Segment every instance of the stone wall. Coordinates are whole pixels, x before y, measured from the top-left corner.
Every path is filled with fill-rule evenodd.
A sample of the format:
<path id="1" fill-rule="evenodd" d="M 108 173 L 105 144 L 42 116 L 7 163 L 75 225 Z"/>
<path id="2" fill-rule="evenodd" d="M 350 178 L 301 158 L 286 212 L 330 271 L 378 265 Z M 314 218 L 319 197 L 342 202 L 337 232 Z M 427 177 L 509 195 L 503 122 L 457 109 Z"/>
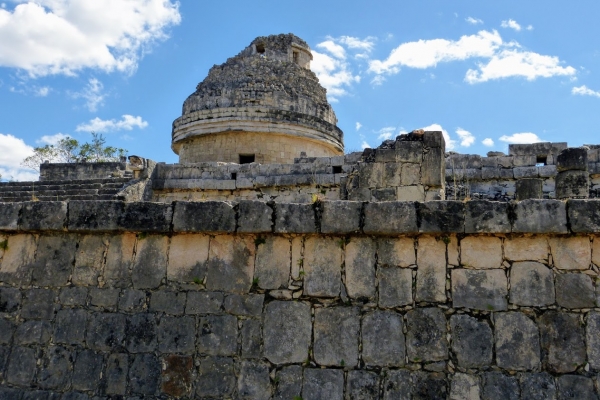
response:
<path id="1" fill-rule="evenodd" d="M 115 175 L 123 176 L 127 166 L 126 162 L 95 162 L 91 163 L 46 163 L 40 164 L 40 181 L 75 180 L 99 179 L 103 179 L 111 177 Z"/>
<path id="2" fill-rule="evenodd" d="M 157 398 L 324 399 L 363 398 L 406 399 L 500 399 L 595 398 L 600 369 L 600 287 L 597 283 L 600 264 L 600 200 L 528 200 L 516 203 L 439 201 L 435 202 L 317 202 L 313 204 L 286 204 L 243 201 L 233 204 L 219 202 L 131 203 L 103 201 L 0 203 L 0 399 L 57 398 L 64 392 L 62 399 Z"/>

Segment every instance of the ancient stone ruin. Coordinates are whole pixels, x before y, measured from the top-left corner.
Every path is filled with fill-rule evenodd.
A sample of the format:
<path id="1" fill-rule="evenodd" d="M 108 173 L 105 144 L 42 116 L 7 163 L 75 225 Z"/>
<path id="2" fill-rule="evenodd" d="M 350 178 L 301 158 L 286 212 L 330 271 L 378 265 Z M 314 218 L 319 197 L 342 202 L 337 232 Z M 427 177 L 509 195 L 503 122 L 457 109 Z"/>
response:
<path id="1" fill-rule="evenodd" d="M 307 44 L 291 34 L 257 38 L 241 54 L 214 68 L 184 104 L 183 115 L 173 124 L 173 147 L 180 155 L 180 164 L 167 165 L 132 155 L 128 162 L 97 164 L 42 164 L 39 182 L 0 183 L 0 399 L 367 399 L 597 399 L 600 382 L 600 179 L 600 146 L 569 148 L 565 142 L 509 146 L 509 154 L 463 155 L 447 152 L 441 132 L 415 131 L 362 152 L 343 155 L 342 134 L 315 76 L 307 69 L 311 56 Z"/>

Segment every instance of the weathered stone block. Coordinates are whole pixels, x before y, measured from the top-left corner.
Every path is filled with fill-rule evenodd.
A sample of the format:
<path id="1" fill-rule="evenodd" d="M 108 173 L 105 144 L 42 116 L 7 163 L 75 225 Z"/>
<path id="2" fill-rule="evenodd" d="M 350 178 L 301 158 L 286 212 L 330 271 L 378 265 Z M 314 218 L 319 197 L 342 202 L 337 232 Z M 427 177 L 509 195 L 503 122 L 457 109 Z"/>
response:
<path id="1" fill-rule="evenodd" d="M 60 231 L 64 230 L 67 220 L 68 202 L 51 201 L 37 202 L 33 201 L 22 203 L 22 207 L 20 215 L 19 226 L 19 230 L 39 230 Z"/>
<path id="2" fill-rule="evenodd" d="M 403 202 L 421 202 L 426 200 L 426 198 L 424 186 L 420 185 L 413 185 L 411 186 L 401 186 L 396 188 L 396 196 L 395 200 Z"/>
<path id="3" fill-rule="evenodd" d="M 264 353 L 266 358 L 273 363 L 278 364 L 297 363 L 304 362 L 307 358 L 311 337 L 311 314 L 310 305 L 300 302 L 274 301 L 268 304 L 265 310 L 263 333 L 264 343 Z"/>
<path id="4" fill-rule="evenodd" d="M 237 385 L 238 393 L 240 399 L 268 399 L 271 395 L 271 389 L 268 364 L 259 362 L 247 361 L 242 361 Z"/>
<path id="5" fill-rule="evenodd" d="M 172 237 L 169 249 L 169 253 L 167 269 L 167 279 L 170 281 L 183 282 L 203 282 L 206 276 L 209 251 L 209 245 L 210 237 L 206 235 L 192 234 L 194 235 L 177 235 Z"/>
<path id="6" fill-rule="evenodd" d="M 585 270 L 589 269 L 591 262 L 591 245 L 589 237 L 585 236 L 579 236 L 577 237 L 552 237 L 548 239 L 553 257 L 554 264 L 558 269 L 573 270 Z"/>
<path id="7" fill-rule="evenodd" d="M 66 309 L 58 311 L 56 317 L 54 335 L 54 343 L 59 343 L 77 345 L 83 345 L 85 340 L 85 331 L 89 316 L 87 311 L 80 309 Z"/>
<path id="8" fill-rule="evenodd" d="M 417 163 L 421 164 L 423 157 L 423 143 L 419 141 L 397 141 L 395 147 L 396 162 Z M 437 148 L 442 146 L 438 145 Z"/>
<path id="9" fill-rule="evenodd" d="M 155 351 L 157 342 L 157 326 L 155 316 L 149 313 L 139 313 L 127 318 L 125 329 L 125 345 L 128 351 L 132 353 L 152 352 Z"/>
<path id="10" fill-rule="evenodd" d="M 101 378 L 104 360 L 103 354 L 98 354 L 90 350 L 83 350 L 78 353 L 74 364 L 72 380 L 72 388 L 76 390 L 87 391 L 92 391 L 96 389 Z"/>
<path id="11" fill-rule="evenodd" d="M 91 315 L 86 333 L 86 342 L 89 348 L 93 350 L 106 351 L 112 350 L 121 346 L 125 337 L 125 326 L 126 320 L 125 315 L 109 313 L 99 313 Z"/>
<path id="12" fill-rule="evenodd" d="M 221 357 L 210 357 L 200 359 L 198 370 L 198 378 L 196 388 L 196 395 L 201 398 L 206 397 L 211 397 L 224 398 L 231 395 L 235 387 L 236 379 L 234 372 L 234 368 L 233 359 Z"/>
<path id="13" fill-rule="evenodd" d="M 500 202 L 495 202 L 483 200 L 472 200 L 465 203 L 465 233 L 506 233 L 511 232 L 511 227 L 508 215 L 508 203 Z"/>
<path id="14" fill-rule="evenodd" d="M 134 234 L 122 234 L 124 235 L 110 236 L 106 259 L 106 263 L 104 271 L 104 279 L 109 287 L 127 287 L 131 284 L 130 271 L 133 260 L 133 253 L 136 237 Z"/>
<path id="15" fill-rule="evenodd" d="M 262 233 L 271 232 L 273 227 L 273 209 L 264 202 L 257 201 L 241 200 L 238 205 L 238 232 L 249 233 Z"/>
<path id="16" fill-rule="evenodd" d="M 499 367 L 509 370 L 534 370 L 539 368 L 540 360 L 540 353 L 539 332 L 535 323 L 524 314 L 519 312 L 495 313 L 494 316 L 496 345 L 496 362 Z"/>
<path id="17" fill-rule="evenodd" d="M 358 163 L 359 171 L 359 188 L 379 188 L 383 187 L 383 181 L 384 163 Z"/>
<path id="18" fill-rule="evenodd" d="M 324 233 L 330 233 L 343 234 L 359 232 L 360 230 L 360 223 L 362 204 L 361 202 L 349 201 L 322 201 L 321 232 Z"/>
<path id="19" fill-rule="evenodd" d="M 167 395 L 178 398 L 189 395 L 192 386 L 193 370 L 193 357 L 176 355 L 168 355 L 162 358 L 162 380 L 161 391 Z"/>
<path id="20" fill-rule="evenodd" d="M 68 231 L 81 232 L 113 231 L 119 229 L 118 221 L 125 212 L 125 203 L 121 201 L 85 201 L 73 200 L 68 202 Z"/>
<path id="21" fill-rule="evenodd" d="M 433 237 L 425 236 L 419 237 L 417 253 L 417 262 L 418 266 L 416 280 L 416 301 L 441 302 L 446 302 L 446 292 L 445 288 L 446 282 L 446 246 L 444 242 Z"/>
<path id="22" fill-rule="evenodd" d="M 558 155 L 556 161 L 556 165 L 559 172 L 571 170 L 576 170 L 587 171 L 588 157 L 588 152 L 586 148 L 580 147 L 578 148 L 568 148 L 561 151 Z"/>
<path id="23" fill-rule="evenodd" d="M 290 279 L 291 245 L 289 238 L 271 236 L 264 239 L 264 243 L 260 243 L 258 239 L 254 242 L 258 243 L 256 252 L 255 269 L 255 279 L 258 279 L 258 286 L 263 289 L 278 289 L 287 287 Z"/>
<path id="24" fill-rule="evenodd" d="M 144 353 L 142 354 L 136 354 L 129 370 L 129 387 L 132 393 L 147 395 L 154 395 L 157 391 L 159 386 L 161 373 L 161 364 L 157 357 L 154 354 Z"/>
<path id="25" fill-rule="evenodd" d="M 481 399 L 479 378 L 477 376 L 461 373 L 457 373 L 452 376 L 449 400 L 477 400 Z"/>
<path id="26" fill-rule="evenodd" d="M 373 298 L 375 295 L 376 278 L 375 273 L 375 262 L 376 244 L 371 238 L 353 238 L 350 242 L 345 245 L 345 255 L 346 289 L 350 298 Z"/>
<path id="27" fill-rule="evenodd" d="M 108 242 L 107 238 L 96 235 L 84 235 L 79 241 L 75 257 L 75 265 L 72 277 L 72 283 L 76 285 L 96 285 L 104 267 L 104 259 Z"/>
<path id="28" fill-rule="evenodd" d="M 223 293 L 219 292 L 207 292 L 203 291 L 199 292 L 193 292 L 188 292 L 185 313 L 194 315 L 199 314 L 215 314 L 221 312 L 223 301 Z"/>
<path id="29" fill-rule="evenodd" d="M 377 240 L 377 244 L 378 266 L 394 266 L 407 267 L 416 264 L 415 243 L 412 238 L 382 238 Z"/>
<path id="30" fill-rule="evenodd" d="M 381 202 L 386 201 L 395 201 L 396 199 L 396 188 L 385 188 L 381 189 L 371 189 L 371 201 Z"/>
<path id="31" fill-rule="evenodd" d="M 254 244 L 252 239 L 248 237 L 221 236 L 211 237 L 206 284 L 207 289 L 212 290 L 218 290 L 242 293 L 247 292 L 251 288 L 254 265 Z"/>
<path id="32" fill-rule="evenodd" d="M 104 289 L 96 288 L 91 288 L 90 293 L 90 305 L 94 306 L 113 310 L 116 308 L 120 293 L 120 289 L 116 288 L 108 288 Z"/>
<path id="33" fill-rule="evenodd" d="M 406 346 L 408 357 L 411 362 L 421 362 L 446 360 L 448 357 L 448 347 L 446 337 L 446 319 L 442 310 L 437 308 L 422 308 L 409 311 L 406 315 L 407 327 Z"/>
<path id="34" fill-rule="evenodd" d="M 447 395 L 448 391 L 445 374 L 438 372 L 430 372 L 416 371 L 411 374 L 413 387 L 412 388 L 412 399 L 417 400 L 440 399 L 445 399 Z"/>
<path id="35" fill-rule="evenodd" d="M 477 269 L 489 269 L 500 268 L 503 260 L 502 247 L 502 240 L 496 237 L 468 236 L 461 240 L 460 244 L 461 250 L 461 263 L 462 265 Z"/>
<path id="36" fill-rule="evenodd" d="M 594 233 L 600 231 L 600 199 L 582 200 L 570 199 L 568 202 L 568 214 L 570 226 L 572 231 L 578 233 Z"/>
<path id="37" fill-rule="evenodd" d="M 416 207 L 414 203 L 402 202 L 382 202 L 380 203 L 367 203 L 364 207 L 364 226 L 363 230 L 365 234 L 391 235 L 401 233 L 418 233 Z"/>
<path id="38" fill-rule="evenodd" d="M 600 369 L 600 335 L 597 333 L 600 332 L 600 313 L 596 311 L 592 311 L 587 315 L 586 335 L 587 351 L 588 361 L 591 367 L 596 370 Z"/>
<path id="39" fill-rule="evenodd" d="M 452 337 L 452 348 L 457 358 L 459 366 L 463 368 L 475 368 L 489 366 L 492 360 L 493 346 L 493 336 L 492 331 L 488 323 L 484 320 L 480 321 L 475 318 L 465 314 L 460 315 L 453 315 L 450 319 L 450 325 Z"/>
<path id="40" fill-rule="evenodd" d="M 398 369 L 388 370 L 385 378 L 383 388 L 383 400 L 412 400 L 411 391 L 411 383 L 410 372 L 407 370 Z"/>
<path id="41" fill-rule="evenodd" d="M 423 160 L 421 168 L 421 184 L 431 186 L 441 186 L 445 180 L 445 159 L 444 148 L 430 148 L 428 152 L 423 152 Z"/>
<path id="42" fill-rule="evenodd" d="M 207 201 L 201 202 L 175 202 L 173 216 L 173 232 L 212 232 L 217 233 L 234 232 L 236 225 L 235 211 L 232 205 L 225 202 Z"/>
<path id="43" fill-rule="evenodd" d="M 18 347 L 14 347 L 11 352 L 6 371 L 5 378 L 8 383 L 19 386 L 29 387 L 32 382 L 36 369 L 36 354 L 34 348 Z"/>
<path id="44" fill-rule="evenodd" d="M 72 273 L 74 263 L 76 248 L 76 240 L 74 235 L 67 234 L 63 236 L 42 236 L 39 238 L 35 261 L 33 265 L 32 277 L 35 284 L 41 286 L 62 286 L 66 285 Z"/>
<path id="45" fill-rule="evenodd" d="M 553 376 L 545 372 L 539 373 L 523 373 L 521 376 L 521 399 L 543 400 L 556 398 L 556 387 Z"/>
<path id="46" fill-rule="evenodd" d="M 529 199 L 543 199 L 542 185 L 543 181 L 542 179 L 528 178 L 518 179 L 516 182 L 516 200 L 519 201 Z"/>
<path id="47" fill-rule="evenodd" d="M 261 325 L 259 321 L 254 319 L 245 319 L 241 329 L 241 354 L 243 358 L 261 358 L 262 333 L 261 329 Z"/>
<path id="48" fill-rule="evenodd" d="M 402 185 L 402 163 L 390 162 L 384 164 L 383 171 L 383 186 L 388 188 L 395 187 Z M 416 182 L 409 184 L 416 184 L 420 181 L 420 177 L 417 172 L 416 178 Z M 419 164 L 409 164 L 411 165 L 415 165 L 420 168 Z M 408 179 L 412 182 L 414 179 Z M 392 152 L 395 150 L 391 150 Z"/>
<path id="49" fill-rule="evenodd" d="M 118 303 L 118 307 L 119 311 L 130 312 L 139 312 L 145 309 L 146 301 L 146 293 L 141 290 L 127 289 L 123 289 L 122 295 L 119 299 Z"/>
<path id="50" fill-rule="evenodd" d="M 531 166 L 535 166 L 536 165 L 537 157 L 534 155 L 523 155 L 519 156 L 513 156 L 512 158 L 512 162 L 515 167 Z"/>
<path id="51" fill-rule="evenodd" d="M 556 301 L 559 306 L 566 308 L 578 309 L 581 308 L 590 308 L 595 306 L 595 294 L 593 282 L 590 276 L 580 273 L 556 274 Z"/>
<path id="52" fill-rule="evenodd" d="M 553 271 L 541 263 L 533 262 L 514 262 L 511 267 L 510 276 L 511 287 L 510 292 L 510 303 L 522 306 L 545 306 L 553 304 L 555 300 L 554 280 Z"/>
<path id="53" fill-rule="evenodd" d="M 55 291 L 46 289 L 28 289 L 25 293 L 21 314 L 21 317 L 27 319 L 39 319 L 50 320 L 54 318 L 54 312 L 56 308 L 55 299 L 57 294 Z"/>
<path id="54" fill-rule="evenodd" d="M 238 326 L 236 317 L 228 315 L 216 316 L 211 315 L 200 318 L 198 330 L 197 351 L 204 354 L 211 355 L 217 355 L 229 356 L 237 354 L 237 344 Z"/>
<path id="55" fill-rule="evenodd" d="M 312 233 L 316 232 L 316 225 L 315 212 L 313 204 L 298 204 L 292 203 L 286 204 L 278 203 L 275 205 L 276 215 L 274 231 L 278 233 Z"/>
<path id="56" fill-rule="evenodd" d="M 379 307 L 386 308 L 397 307 L 413 303 L 412 285 L 412 270 L 407 268 L 391 267 L 380 267 L 377 272 L 378 278 L 379 297 L 378 300 Z"/>
<path id="57" fill-rule="evenodd" d="M 315 310 L 314 329 L 314 343 L 313 347 L 314 359 L 319 365 L 330 366 L 342 366 L 353 367 L 357 365 L 358 361 L 358 342 L 360 322 L 358 309 L 349 307 L 334 307 L 332 308 L 319 308 Z"/>
<path id="58" fill-rule="evenodd" d="M 302 393 L 302 398 L 311 399 L 321 399 L 342 400 L 344 391 L 344 372 L 339 369 L 317 369 L 311 368 L 304 370 L 304 381 Z"/>
<path id="59" fill-rule="evenodd" d="M 524 166 L 522 167 L 517 167 L 513 168 L 513 175 L 515 179 L 520 180 L 524 178 L 536 178 L 539 176 L 537 167 L 533 166 Z"/>
<path id="60" fill-rule="evenodd" d="M 405 338 L 403 332 L 403 323 L 401 315 L 393 311 L 374 311 L 367 314 L 363 317 L 361 334 L 362 340 L 362 358 L 366 365 L 375 366 L 400 367 L 405 364 Z"/>
<path id="61" fill-rule="evenodd" d="M 476 270 L 456 269 L 452 271 L 452 295 L 454 307 L 463 307 L 482 310 L 493 311 L 507 310 L 507 279 L 504 270 L 497 269 L 485 270 Z"/>
<path id="62" fill-rule="evenodd" d="M 504 254 L 506 259 L 513 261 L 525 261 L 527 260 L 547 262 L 549 253 L 550 252 L 547 238 L 542 236 L 532 236 L 534 237 L 507 238 L 504 242 Z"/>
<path id="63" fill-rule="evenodd" d="M 420 164 L 402 164 L 402 173 L 399 187 L 401 184 L 402 186 L 419 185 L 421 182 L 421 168 Z"/>
<path id="64" fill-rule="evenodd" d="M 589 175 L 587 171 L 566 171 L 558 173 L 555 179 L 556 185 L 556 196 L 558 199 L 581 198 L 588 198 L 589 194 Z"/>
<path id="65" fill-rule="evenodd" d="M 106 394 L 125 395 L 127 388 L 127 378 L 129 369 L 128 354 L 118 353 L 109 354 L 106 369 Z"/>
<path id="66" fill-rule="evenodd" d="M 161 290 L 154 292 L 151 294 L 149 310 L 153 312 L 160 312 L 173 315 L 180 315 L 184 313 L 186 301 L 186 292 L 174 292 Z"/>
<path id="67" fill-rule="evenodd" d="M 167 263 L 167 254 L 169 239 L 167 236 L 152 235 L 145 238 L 138 239 L 136 250 L 136 256 L 132 266 L 132 281 L 135 289 L 152 289 L 157 288 L 166 277 Z"/>
<path id="68" fill-rule="evenodd" d="M 0 344 L 10 344 L 12 340 L 13 333 L 15 329 L 15 326 L 14 322 L 8 319 L 0 318 Z"/>
<path id="69" fill-rule="evenodd" d="M 340 294 L 341 274 L 342 250 L 338 239 L 330 238 L 311 238 L 306 239 L 304 253 L 305 257 L 303 263 L 305 275 L 304 276 L 304 292 L 306 295 L 319 297 L 336 297 Z"/>
<path id="70" fill-rule="evenodd" d="M 276 377 L 276 384 L 274 396 L 274 400 L 286 400 L 300 397 L 302 389 L 302 382 L 303 378 L 302 367 L 298 365 L 290 365 L 292 366 L 287 366 L 278 371 Z"/>
<path id="71" fill-rule="evenodd" d="M 229 294 L 225 299 L 223 305 L 226 312 L 230 314 L 242 316 L 260 316 L 262 312 L 264 300 L 264 294 L 251 294 L 245 295 Z"/>
<path id="72" fill-rule="evenodd" d="M 464 232 L 465 212 L 465 206 L 463 202 L 457 201 L 436 201 L 434 202 L 418 203 L 417 209 L 420 223 L 419 232 L 427 233 Z"/>
<path id="73" fill-rule="evenodd" d="M 39 388 L 46 389 L 65 390 L 71 381 L 73 355 L 70 351 L 62 347 L 54 346 L 50 346 L 47 350 L 42 358 L 41 363 L 42 366 L 37 376 L 37 382 Z"/>
<path id="74" fill-rule="evenodd" d="M 379 397 L 379 376 L 374 372 L 362 370 L 353 370 L 348 372 L 346 388 L 346 397 L 353 399 L 373 399 Z"/>
<path id="75" fill-rule="evenodd" d="M 566 204 L 557 200 L 539 200 L 532 199 L 519 202 L 514 205 L 514 213 L 515 219 L 511 230 L 516 233 L 568 233 L 566 211 Z"/>
<path id="76" fill-rule="evenodd" d="M 12 203 L 0 202 L 0 230 L 5 231 L 16 231 L 18 228 L 19 220 L 19 216 L 22 207 L 22 203 Z"/>
<path id="77" fill-rule="evenodd" d="M 483 380 L 483 385 L 482 398 L 492 400 L 519 400 L 519 383 L 515 377 L 504 375 L 502 372 L 486 372 L 482 374 Z"/>
<path id="78" fill-rule="evenodd" d="M 557 378 L 558 394 L 558 399 L 598 400 L 598 397 L 594 389 L 594 381 L 588 377 L 577 375 L 562 375 Z"/>
<path id="79" fill-rule="evenodd" d="M 51 334 L 51 324 L 47 321 L 38 321 L 30 320 L 24 322 L 18 327 L 14 336 L 14 342 L 17 344 L 46 344 L 50 340 Z"/>
<path id="80" fill-rule="evenodd" d="M 543 354 L 543 365 L 545 370 L 556 373 L 566 373 L 574 371 L 586 362 L 586 353 L 584 331 L 583 327 L 579 319 L 579 315 L 552 311 L 548 311 L 541 316 L 538 320 L 538 325 L 540 332 L 541 345 Z"/>
<path id="81" fill-rule="evenodd" d="M 192 354 L 195 349 L 195 319 L 189 316 L 179 317 L 163 316 L 160 320 L 158 327 L 158 348 L 161 353 L 175 353 Z"/>
<path id="82" fill-rule="evenodd" d="M 18 310 L 21 304 L 21 292 L 16 288 L 4 287 L 0 287 L 0 313 L 6 313 L 10 314 Z"/>

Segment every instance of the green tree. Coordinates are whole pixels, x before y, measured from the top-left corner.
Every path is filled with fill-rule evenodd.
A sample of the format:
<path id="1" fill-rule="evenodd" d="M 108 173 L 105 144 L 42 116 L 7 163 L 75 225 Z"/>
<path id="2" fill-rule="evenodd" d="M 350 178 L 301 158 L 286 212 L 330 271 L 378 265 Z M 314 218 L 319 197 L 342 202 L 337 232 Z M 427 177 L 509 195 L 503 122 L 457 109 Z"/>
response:
<path id="1" fill-rule="evenodd" d="M 97 162 L 110 162 L 119 161 L 121 157 L 126 156 L 127 150 L 110 146 L 105 146 L 106 140 L 102 135 L 91 131 L 92 139 L 91 143 L 87 143 L 80 144 L 76 139 L 69 137 L 62 139 L 55 144 L 34 148 L 34 154 L 24 159 L 20 165 L 39 171 L 39 165 L 47 161 L 51 163 Z"/>

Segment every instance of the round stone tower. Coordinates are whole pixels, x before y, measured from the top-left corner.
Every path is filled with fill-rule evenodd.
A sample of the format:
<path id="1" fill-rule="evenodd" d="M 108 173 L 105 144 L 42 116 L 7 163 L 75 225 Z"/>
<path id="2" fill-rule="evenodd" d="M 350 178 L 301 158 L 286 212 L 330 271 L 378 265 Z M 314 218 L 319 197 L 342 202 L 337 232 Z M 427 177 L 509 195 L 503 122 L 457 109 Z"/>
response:
<path id="1" fill-rule="evenodd" d="M 312 157 L 343 155 L 343 132 L 336 126 L 337 118 L 326 98 L 326 89 L 320 85 L 316 76 L 309 68 L 312 57 L 309 46 L 301 39 L 291 33 L 257 38 L 245 49 L 236 56 L 228 59 L 224 64 L 212 66 L 206 78 L 184 102 L 182 116 L 173 121 L 172 148 L 179 156 L 179 163 L 214 161 L 242 163 L 292 163 L 294 158 L 303 156 Z"/>

